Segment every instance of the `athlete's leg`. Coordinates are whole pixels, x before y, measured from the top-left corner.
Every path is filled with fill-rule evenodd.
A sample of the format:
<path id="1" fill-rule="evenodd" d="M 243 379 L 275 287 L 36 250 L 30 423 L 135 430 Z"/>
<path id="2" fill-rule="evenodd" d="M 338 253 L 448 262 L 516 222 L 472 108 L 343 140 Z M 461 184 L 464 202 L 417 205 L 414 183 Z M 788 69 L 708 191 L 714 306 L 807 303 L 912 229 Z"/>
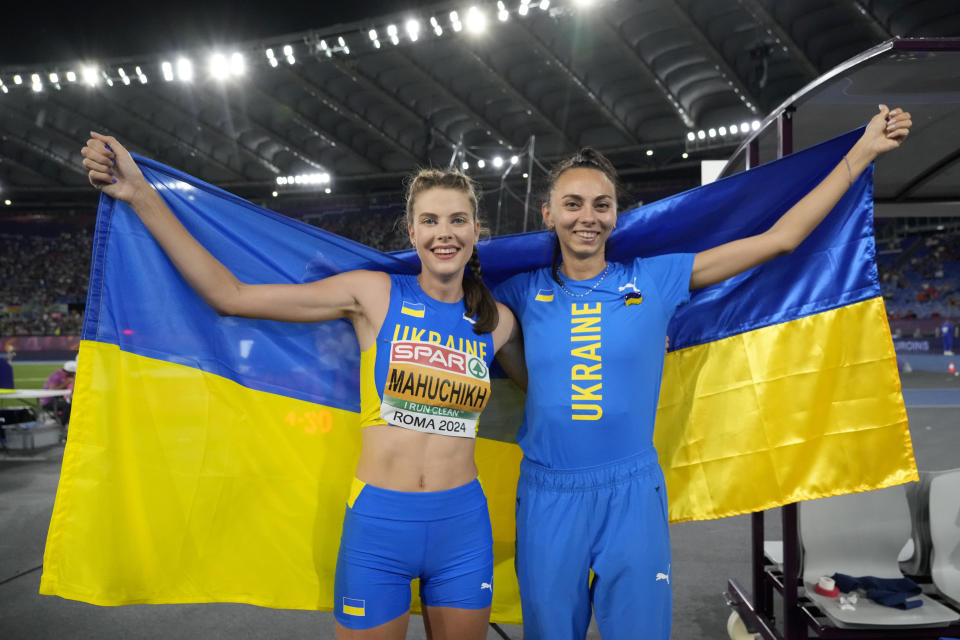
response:
<path id="1" fill-rule="evenodd" d="M 491 607 L 487 607 L 483 609 L 464 609 L 448 607 L 438 607 L 424 606 L 424 623 L 428 640 L 484 640 L 487 636 Z"/>
<path id="2" fill-rule="evenodd" d="M 671 626 L 672 606 L 669 533 L 667 519 L 665 488 L 658 467 L 598 493 L 598 497 L 608 501 L 608 508 L 593 569 L 596 575 L 592 587 L 592 599 L 599 630 L 604 640 L 632 640 L 639 637 L 649 640 L 668 640 Z"/>
<path id="3" fill-rule="evenodd" d="M 467 509 L 453 516 L 431 522 L 427 530 L 425 559 L 420 582 L 421 599 L 424 605 L 424 622 L 428 637 L 434 640 L 481 640 L 486 637 L 493 593 L 493 567 L 492 532 L 487 504 L 479 483 L 472 483 L 462 491 L 462 501 L 457 509 Z"/>
<path id="4" fill-rule="evenodd" d="M 398 630 L 405 632 L 410 604 L 410 584 L 419 569 L 416 564 L 422 551 L 424 535 L 422 523 L 397 521 L 361 513 L 355 508 L 347 507 L 337 562 L 334 590 L 334 614 L 339 628 L 357 631 L 371 630 L 371 638 L 390 637 Z M 366 638 L 365 634 L 345 637 Z"/>
<path id="5" fill-rule="evenodd" d="M 336 622 L 336 631 L 338 640 L 403 640 L 406 636 L 409 618 L 409 611 L 392 620 L 375 627 L 367 629 L 350 629 Z"/>
<path id="6" fill-rule="evenodd" d="M 521 476 L 517 496 L 517 535 L 516 564 L 522 607 L 525 640 L 583 640 L 590 620 L 589 581 L 592 491 L 560 492 L 525 482 Z"/>

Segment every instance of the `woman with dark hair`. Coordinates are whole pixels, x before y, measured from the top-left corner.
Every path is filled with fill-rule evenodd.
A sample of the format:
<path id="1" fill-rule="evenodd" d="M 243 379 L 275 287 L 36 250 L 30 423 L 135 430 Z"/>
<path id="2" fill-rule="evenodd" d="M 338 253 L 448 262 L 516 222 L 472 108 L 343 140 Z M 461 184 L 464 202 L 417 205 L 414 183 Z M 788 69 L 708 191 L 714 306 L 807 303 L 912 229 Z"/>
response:
<path id="1" fill-rule="evenodd" d="M 672 609 L 670 551 L 664 481 L 652 440 L 668 323 L 676 308 L 689 300 L 690 290 L 710 286 L 795 249 L 832 209 L 860 173 L 880 154 L 898 147 L 910 132 L 910 113 L 881 106 L 860 139 L 830 174 L 765 232 L 693 254 L 664 255 L 623 264 L 607 262 L 604 244 L 617 223 L 617 174 L 608 159 L 588 148 L 558 164 L 551 174 L 542 213 L 545 225 L 557 234 L 553 267 L 517 275 L 498 287 L 497 297 L 511 307 L 522 325 L 528 379 L 525 417 L 517 439 L 524 453 L 517 493 L 517 567 L 526 639 L 579 640 L 585 637 L 592 606 L 603 640 L 630 639 L 666 640 L 669 636 Z"/>
<path id="2" fill-rule="evenodd" d="M 362 450 L 347 504 L 336 574 L 334 610 L 339 638 L 404 638 L 409 618 L 411 580 L 419 578 L 428 636 L 453 640 L 485 638 L 492 597 L 493 570 L 492 535 L 486 500 L 478 481 L 474 457 L 477 418 L 490 397 L 489 365 L 495 353 L 519 334 L 511 311 L 495 301 L 483 282 L 476 247 L 480 232 L 475 184 L 465 175 L 455 170 L 422 170 L 408 184 L 406 216 L 409 236 L 422 264 L 418 276 L 357 270 L 302 284 L 249 285 L 241 282 L 191 236 L 144 177 L 128 152 L 112 137 L 92 133 L 82 153 L 92 186 L 131 206 L 191 287 L 220 314 L 293 322 L 318 322 L 346 317 L 353 324 L 361 352 L 361 406 Z"/>

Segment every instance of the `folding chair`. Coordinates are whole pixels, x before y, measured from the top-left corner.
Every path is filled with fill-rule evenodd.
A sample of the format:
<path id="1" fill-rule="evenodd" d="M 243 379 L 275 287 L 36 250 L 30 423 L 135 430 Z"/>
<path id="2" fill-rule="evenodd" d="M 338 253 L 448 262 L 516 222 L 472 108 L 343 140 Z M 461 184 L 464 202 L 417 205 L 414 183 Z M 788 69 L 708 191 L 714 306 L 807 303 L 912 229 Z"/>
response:
<path id="1" fill-rule="evenodd" d="M 930 483 L 929 502 L 929 527 L 932 546 L 930 566 L 932 580 L 939 592 L 960 606 L 960 469 L 936 475 Z"/>
<path id="2" fill-rule="evenodd" d="M 959 613 L 924 594 L 915 597 L 924 602 L 920 607 L 904 610 L 881 605 L 861 596 L 852 611 L 841 608 L 839 598 L 826 597 L 816 592 L 815 585 L 820 577 L 840 573 L 856 577 L 903 578 L 897 556 L 911 534 L 911 520 L 903 485 L 889 488 L 804 502 L 800 504 L 800 538 L 803 550 L 803 578 L 806 594 L 838 628 L 900 629 L 945 626 L 960 619 Z"/>

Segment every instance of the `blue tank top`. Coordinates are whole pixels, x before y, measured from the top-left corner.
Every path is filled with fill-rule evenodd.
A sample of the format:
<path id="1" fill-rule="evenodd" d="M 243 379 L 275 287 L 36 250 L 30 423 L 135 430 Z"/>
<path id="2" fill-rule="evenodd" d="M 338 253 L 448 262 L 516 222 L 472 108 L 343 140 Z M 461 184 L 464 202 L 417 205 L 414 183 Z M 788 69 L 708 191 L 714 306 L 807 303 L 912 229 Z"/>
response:
<path id="1" fill-rule="evenodd" d="M 667 326 L 676 308 L 689 299 L 689 286 L 694 254 L 672 254 L 625 263 L 610 263 L 609 271 L 594 291 L 589 289 L 598 279 L 579 282 L 560 275 L 566 289 L 575 295 L 568 294 L 555 282 L 549 268 L 518 274 L 497 287 L 496 297 L 513 310 L 522 325 L 528 380 L 525 413 L 517 439 L 527 459 L 551 469 L 573 469 L 599 465 L 635 455 L 652 446 L 653 430 L 664 361 Z"/>
<path id="2" fill-rule="evenodd" d="M 473 330 L 473 320 L 467 316 L 463 301 L 448 303 L 437 301 L 423 292 L 415 276 L 390 274 L 391 288 L 388 312 L 374 344 L 361 354 L 361 426 L 392 425 L 423 432 L 462 437 L 475 437 L 477 420 L 490 397 L 489 367 L 494 353 L 491 333 L 477 335 Z"/>

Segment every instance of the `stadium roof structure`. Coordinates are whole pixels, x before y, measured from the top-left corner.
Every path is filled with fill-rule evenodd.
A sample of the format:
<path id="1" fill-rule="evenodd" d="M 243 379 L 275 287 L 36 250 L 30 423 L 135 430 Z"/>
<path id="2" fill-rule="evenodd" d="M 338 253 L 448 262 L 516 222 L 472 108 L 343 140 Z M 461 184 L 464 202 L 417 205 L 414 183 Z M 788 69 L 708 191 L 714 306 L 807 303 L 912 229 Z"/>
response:
<path id="1" fill-rule="evenodd" d="M 0 201 L 10 199 L 9 211 L 85 207 L 96 197 L 88 186 L 78 150 L 91 129 L 114 134 L 131 149 L 254 201 L 267 202 L 271 195 L 321 197 L 325 191 L 367 194 L 398 191 L 401 177 L 417 166 L 457 164 L 483 181 L 513 180 L 583 146 L 595 146 L 610 156 L 622 174 L 667 184 L 679 174 L 699 176 L 699 158 L 725 158 L 760 127 L 758 123 L 802 88 L 851 57 L 896 37 L 940 37 L 960 34 L 960 11 L 955 0 L 593 0 L 506 0 L 501 2 L 447 3 L 238 44 L 214 57 L 209 49 L 82 62 L 0 66 Z M 823 117 L 850 129 L 866 120 L 874 107 L 867 105 Z M 955 89 L 959 65 L 942 69 Z M 888 95 L 904 97 L 891 80 Z"/>
<path id="2" fill-rule="evenodd" d="M 936 218 L 960 216 L 960 150 L 957 133 L 960 129 L 960 38 L 919 39 L 886 41 L 842 63 L 797 92 L 768 114 L 758 130 L 750 135 L 729 158 L 720 176 L 730 175 L 747 167 L 748 148 L 753 144 L 757 162 L 765 162 L 779 156 L 781 137 L 788 137 L 793 150 L 800 150 L 862 125 L 864 112 L 882 102 L 903 107 L 912 113 L 913 125 L 910 137 L 903 151 L 887 155 L 878 163 L 874 183 L 875 215 L 882 217 L 923 217 Z M 783 117 L 790 119 L 789 126 L 779 126 Z"/>

